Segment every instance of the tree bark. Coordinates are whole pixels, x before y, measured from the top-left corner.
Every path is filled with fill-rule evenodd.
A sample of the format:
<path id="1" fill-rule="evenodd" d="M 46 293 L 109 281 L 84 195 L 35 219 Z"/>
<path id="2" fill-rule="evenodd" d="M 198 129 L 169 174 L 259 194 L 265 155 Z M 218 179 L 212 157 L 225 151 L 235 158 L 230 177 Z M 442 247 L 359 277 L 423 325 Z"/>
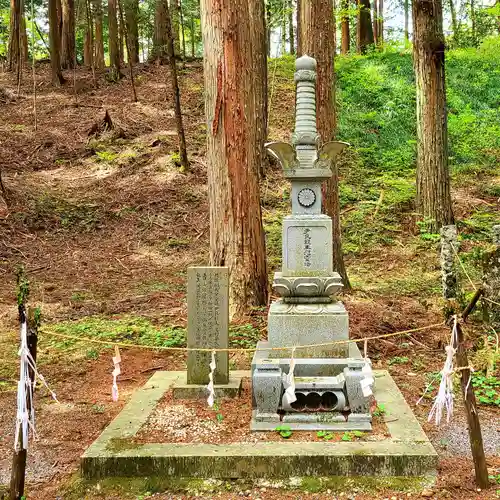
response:
<path id="1" fill-rule="evenodd" d="M 454 220 L 452 209 L 448 164 L 447 119 L 445 81 L 445 47 L 442 23 L 442 7 L 441 0 L 413 0 L 412 12 L 413 18 L 413 57 L 416 82 L 417 130 L 417 210 L 427 223 L 428 230 L 435 233 L 444 225 L 453 224 Z"/>
<path id="2" fill-rule="evenodd" d="M 409 0 L 404 0 L 404 33 L 405 41 L 408 42 L 409 40 Z M 452 1 L 454 0 L 449 0 Z"/>
<path id="3" fill-rule="evenodd" d="M 183 1 L 179 0 L 179 10 L 180 28 L 180 32 L 182 44 L 182 59 L 185 60 L 186 58 L 186 51 L 185 34 L 185 30 L 183 14 L 182 2 Z"/>
<path id="4" fill-rule="evenodd" d="M 195 57 L 195 29 L 194 16 L 192 16 L 190 22 L 190 32 L 191 52 L 191 58 L 194 59 Z"/>
<path id="5" fill-rule="evenodd" d="M 303 55 L 302 46 L 301 23 L 301 18 L 302 4 L 303 0 L 297 0 L 296 17 L 296 27 L 297 49 L 297 57 L 299 57 Z"/>
<path id="6" fill-rule="evenodd" d="M 102 4 L 101 0 L 92 0 L 94 5 L 95 27 L 95 47 L 94 64 L 97 69 L 104 69 L 105 65 L 104 54 L 103 29 L 103 11 Z"/>
<path id="7" fill-rule="evenodd" d="M 60 59 L 59 23 L 56 0 L 48 0 L 48 7 L 49 29 L 50 61 L 51 59 L 52 80 L 52 84 L 56 86 L 63 84 L 65 80 L 62 75 Z"/>
<path id="8" fill-rule="evenodd" d="M 207 144 L 208 186 L 210 206 L 210 259 L 212 265 L 230 267 L 230 306 L 231 316 L 243 316 L 253 307 L 267 304 L 268 290 L 264 233 L 262 225 L 259 186 L 259 159 L 263 157 L 263 132 L 258 123 L 264 112 L 264 103 L 255 104 L 263 91 L 256 91 L 256 84 L 262 83 L 264 78 L 257 79 L 252 73 L 260 68 L 261 60 L 258 55 L 263 43 L 256 38 L 252 15 L 263 7 L 256 5 L 261 0 L 244 0 L 235 9 L 233 0 L 201 0 L 201 13 L 204 54 L 205 100 L 208 125 Z M 264 28 L 259 28 L 258 33 L 264 33 Z"/>
<path id="9" fill-rule="evenodd" d="M 453 38 L 455 45 L 459 45 L 459 39 L 460 37 L 456 11 L 454 0 L 448 0 L 448 2 L 450 10 L 451 19 L 453 32 Z"/>
<path id="10" fill-rule="evenodd" d="M 166 12 L 168 8 L 167 0 L 156 0 L 155 19 L 153 41 L 152 59 L 156 60 L 160 65 L 168 60 L 166 47 L 168 41 L 166 35 Z"/>
<path id="11" fill-rule="evenodd" d="M 180 48 L 179 25 L 179 5 L 178 0 L 169 0 L 169 5 L 172 33 L 174 43 L 175 57 L 180 57 Z"/>
<path id="12" fill-rule="evenodd" d="M 293 16 L 294 12 L 293 5 L 293 0 L 289 0 L 289 14 L 288 18 L 289 26 L 289 35 L 290 53 L 291 55 L 295 55 L 295 42 L 294 31 Z"/>
<path id="13" fill-rule="evenodd" d="M 75 19 L 74 0 L 62 0 L 62 28 L 61 51 L 61 64 L 63 68 L 70 69 L 74 68 L 75 58 Z"/>
<path id="14" fill-rule="evenodd" d="M 342 11 L 341 18 L 341 54 L 345 55 L 348 54 L 350 47 L 350 31 L 348 10 L 349 8 L 349 0 L 341 0 L 341 7 Z"/>
<path id="15" fill-rule="evenodd" d="M 266 38 L 267 40 L 266 45 L 267 53 L 268 57 L 271 57 L 271 41 L 272 19 L 272 12 L 271 7 L 269 2 L 267 2 L 265 7 L 266 11 Z"/>
<path id="16" fill-rule="evenodd" d="M 333 0 L 324 0 L 320 2 L 307 2 L 302 5 L 301 20 L 301 27 L 302 47 L 305 53 L 315 58 L 317 62 L 316 97 L 316 107 L 317 129 L 323 143 L 331 141 L 335 139 L 337 125 L 336 120 L 335 91 L 335 70 L 334 66 L 335 48 L 334 38 L 335 24 L 333 13 Z M 345 290 L 351 289 L 344 262 L 341 241 L 339 186 L 339 173 L 336 161 L 332 165 L 332 177 L 325 183 L 323 208 L 325 213 L 332 218 L 333 234 L 333 257 L 335 270 L 342 276 Z"/>
<path id="17" fill-rule="evenodd" d="M 139 63 L 139 39 L 138 26 L 139 4 L 138 0 L 126 0 L 124 12 L 125 16 L 125 24 L 128 40 L 128 52 L 129 50 L 132 64 L 135 64 Z"/>
<path id="18" fill-rule="evenodd" d="M 376 45 L 378 42 L 378 16 L 377 7 L 378 1 L 376 0 L 372 0 L 373 5 L 372 6 L 372 12 L 373 10 L 372 17 L 372 22 L 374 42 Z"/>
<path id="19" fill-rule="evenodd" d="M 358 5 L 359 9 L 357 27 L 357 50 L 358 54 L 364 54 L 369 46 L 374 44 L 373 29 L 371 19 L 370 0 L 358 0 Z"/>
<path id="20" fill-rule="evenodd" d="M 84 46 L 84 65 L 87 67 L 93 67 L 94 42 L 93 37 L 93 22 L 91 13 L 90 0 L 85 0 L 85 23 Z"/>
<path id="21" fill-rule="evenodd" d="M 168 3 L 165 3 L 165 11 L 167 46 L 168 56 L 170 68 L 171 80 L 174 97 L 174 104 L 176 123 L 177 132 L 179 140 L 179 151 L 180 155 L 181 171 L 184 172 L 188 170 L 189 166 L 187 154 L 185 137 L 183 125 L 179 87 L 178 83 L 176 61 L 175 56 L 174 43 L 171 25 L 171 15 L 170 15 Z"/>
<path id="22" fill-rule="evenodd" d="M 283 12 L 281 18 L 281 36 L 282 40 L 281 41 L 281 55 L 285 55 L 286 53 L 286 44 L 287 40 L 286 36 L 287 30 L 287 17 L 285 16 L 285 12 Z"/>
<path id="23" fill-rule="evenodd" d="M 109 50 L 110 64 L 112 79 L 120 79 L 120 59 L 118 35 L 117 12 L 117 0 L 108 0 L 108 20 L 109 38 L 108 36 Z"/>
<path id="24" fill-rule="evenodd" d="M 13 70 L 21 71 L 22 62 L 21 45 L 21 0 L 10 0 L 10 20 L 8 56 L 8 67 L 9 71 L 15 71 Z"/>
<path id="25" fill-rule="evenodd" d="M 28 39 L 26 31 L 25 5 L 24 0 L 21 0 L 21 22 L 20 27 L 21 49 L 21 60 L 23 64 L 27 63 L 29 54 L 28 45 Z"/>
<path id="26" fill-rule="evenodd" d="M 382 45 L 384 41 L 384 36 L 383 32 L 384 28 L 384 0 L 378 0 L 379 2 L 378 6 L 378 10 L 377 39 L 377 43 L 378 45 Z"/>

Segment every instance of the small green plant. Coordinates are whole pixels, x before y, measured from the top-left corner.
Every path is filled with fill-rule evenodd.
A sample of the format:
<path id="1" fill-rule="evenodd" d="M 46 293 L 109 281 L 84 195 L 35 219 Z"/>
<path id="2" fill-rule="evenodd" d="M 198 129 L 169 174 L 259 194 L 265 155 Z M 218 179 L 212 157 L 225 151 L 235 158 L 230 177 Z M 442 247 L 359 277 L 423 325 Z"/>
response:
<path id="1" fill-rule="evenodd" d="M 494 483 L 499 484 L 500 484 L 500 473 L 498 474 L 493 474 L 488 476 L 491 481 L 492 479 Z"/>
<path id="2" fill-rule="evenodd" d="M 481 404 L 500 407 L 500 378 L 493 376 L 487 377 L 479 372 L 472 373 L 472 383 L 475 390 L 476 397 Z"/>
<path id="3" fill-rule="evenodd" d="M 354 430 L 356 431 L 345 431 L 341 438 L 342 441 L 353 441 L 355 437 L 356 438 L 360 438 L 364 436 L 364 433 L 358 430 Z"/>
<path id="4" fill-rule="evenodd" d="M 119 155 L 118 154 L 107 151 L 103 150 L 105 151 L 96 151 L 96 157 L 97 155 L 99 161 L 106 162 L 110 163 L 111 162 L 115 160 Z"/>
<path id="5" fill-rule="evenodd" d="M 222 423 L 224 417 L 220 410 L 220 406 L 218 402 L 216 400 L 213 405 L 213 408 L 216 413 L 216 415 L 215 416 L 218 423 Z"/>
<path id="6" fill-rule="evenodd" d="M 387 414 L 387 411 L 385 405 L 382 403 L 378 403 L 373 413 L 374 416 L 380 417 Z"/>
<path id="7" fill-rule="evenodd" d="M 86 358 L 89 359 L 94 360 L 98 359 L 99 355 L 99 352 L 94 348 L 88 348 L 86 354 Z"/>
<path id="8" fill-rule="evenodd" d="M 93 412 L 98 413 L 104 413 L 105 411 L 105 405 L 95 403 L 97 404 L 92 405 L 91 409 L 92 409 Z"/>
<path id="9" fill-rule="evenodd" d="M 332 432 L 322 430 L 317 432 L 317 437 L 326 441 L 330 440 L 334 438 L 334 433 Z"/>
<path id="10" fill-rule="evenodd" d="M 403 364 L 408 363 L 409 359 L 409 358 L 405 356 L 401 357 L 400 356 L 396 356 L 390 359 L 389 359 L 388 363 L 390 366 L 398 364 Z"/>
<path id="11" fill-rule="evenodd" d="M 283 438 L 287 439 L 292 436 L 292 431 L 289 425 L 280 425 L 275 428 L 275 431 Z"/>

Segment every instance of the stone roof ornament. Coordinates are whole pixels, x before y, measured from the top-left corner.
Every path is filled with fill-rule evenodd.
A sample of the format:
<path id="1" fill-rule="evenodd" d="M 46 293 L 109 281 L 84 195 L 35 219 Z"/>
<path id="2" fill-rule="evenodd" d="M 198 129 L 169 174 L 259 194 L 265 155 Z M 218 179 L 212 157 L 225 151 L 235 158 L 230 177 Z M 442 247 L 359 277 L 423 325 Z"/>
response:
<path id="1" fill-rule="evenodd" d="M 294 179 L 325 179 L 331 176 L 331 164 L 348 144 L 347 142 L 333 141 L 321 145 L 321 138 L 317 131 L 316 120 L 316 59 L 305 55 L 296 60 L 296 66 L 295 81 L 297 86 L 295 128 L 292 138 L 291 144 L 283 142 L 272 142 L 265 145 L 268 152 L 280 162 L 286 178 Z"/>

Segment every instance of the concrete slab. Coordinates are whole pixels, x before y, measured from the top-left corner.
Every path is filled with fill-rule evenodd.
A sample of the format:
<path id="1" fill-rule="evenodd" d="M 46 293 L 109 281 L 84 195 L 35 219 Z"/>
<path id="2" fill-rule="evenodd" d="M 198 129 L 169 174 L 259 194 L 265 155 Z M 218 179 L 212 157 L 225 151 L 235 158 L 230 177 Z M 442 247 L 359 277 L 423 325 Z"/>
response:
<path id="1" fill-rule="evenodd" d="M 199 399 L 208 398 L 207 385 L 187 384 L 187 374 L 184 374 L 182 380 L 177 380 L 172 388 L 173 395 L 173 399 Z M 240 395 L 242 387 L 242 377 L 236 377 L 232 374 L 235 372 L 230 372 L 229 376 L 229 380 L 227 384 L 215 384 L 215 391 L 218 398 L 234 398 Z"/>
<path id="2" fill-rule="evenodd" d="M 391 436 L 385 441 L 325 442 L 268 442 L 224 444 L 220 445 L 176 443 L 138 444 L 132 440 L 165 392 L 171 387 L 183 380 L 184 372 L 156 372 L 144 386 L 133 395 L 129 403 L 82 456 L 81 467 L 84 477 L 94 479 L 112 476 L 168 476 L 223 479 L 240 478 L 281 478 L 303 476 L 323 477 L 328 476 L 360 476 L 384 479 L 396 477 L 406 479 L 413 485 L 415 479 L 426 480 L 435 477 L 438 456 L 399 390 L 387 371 L 375 371 L 377 380 L 375 394 L 378 402 L 384 404 L 387 411 L 386 423 Z M 236 378 L 250 377 L 250 371 L 236 371 L 231 374 Z"/>

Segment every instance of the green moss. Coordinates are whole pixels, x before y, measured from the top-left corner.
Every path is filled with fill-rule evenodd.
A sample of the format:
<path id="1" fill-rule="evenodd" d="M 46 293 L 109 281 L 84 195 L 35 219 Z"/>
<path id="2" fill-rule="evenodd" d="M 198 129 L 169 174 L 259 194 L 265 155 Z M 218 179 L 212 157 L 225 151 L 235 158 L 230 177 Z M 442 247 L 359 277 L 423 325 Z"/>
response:
<path id="1" fill-rule="evenodd" d="M 131 438 L 122 438 L 115 437 L 108 440 L 106 446 L 106 450 L 113 452 L 126 451 L 124 450 L 136 449 L 141 448 L 142 444 L 136 442 Z"/>

